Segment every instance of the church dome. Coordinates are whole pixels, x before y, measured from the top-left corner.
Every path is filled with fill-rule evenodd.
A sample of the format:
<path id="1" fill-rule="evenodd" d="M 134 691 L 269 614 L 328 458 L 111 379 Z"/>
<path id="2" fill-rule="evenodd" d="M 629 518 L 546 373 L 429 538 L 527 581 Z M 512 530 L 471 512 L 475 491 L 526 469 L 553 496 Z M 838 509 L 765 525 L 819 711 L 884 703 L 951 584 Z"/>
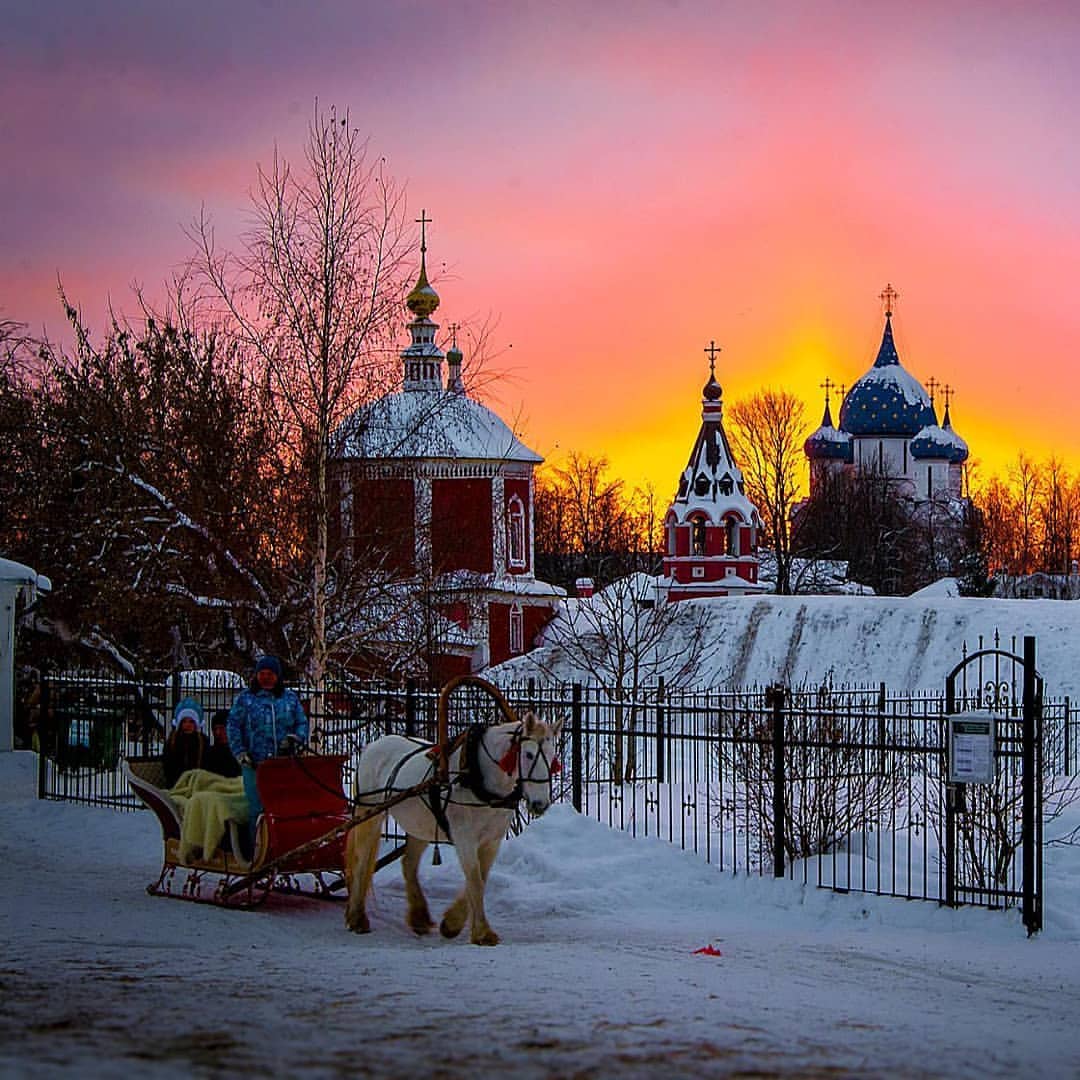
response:
<path id="1" fill-rule="evenodd" d="M 891 437 L 911 438 L 928 426 L 937 425 L 927 392 L 920 382 L 902 367 L 893 340 L 891 316 L 887 315 L 884 333 L 874 366 L 855 383 L 844 399 L 840 414 L 840 428 L 854 436 Z"/>
<path id="2" fill-rule="evenodd" d="M 937 423 L 927 426 L 920 430 L 910 443 L 910 454 L 917 460 L 951 460 L 952 446 L 949 436 Z"/>
<path id="3" fill-rule="evenodd" d="M 846 432 L 838 430 L 833 424 L 829 405 L 827 403 L 821 425 L 808 437 L 804 444 L 804 452 L 811 461 L 839 461 L 849 463 L 853 462 L 853 447 L 851 436 Z"/>
<path id="4" fill-rule="evenodd" d="M 419 277 L 415 285 L 406 298 L 406 307 L 418 318 L 428 318 L 439 306 L 440 298 L 427 279 L 426 268 L 423 261 Z"/>
<path id="5" fill-rule="evenodd" d="M 337 433 L 337 456 L 344 458 L 381 459 L 438 459 L 541 463 L 543 458 L 519 441 L 508 425 L 490 409 L 465 395 L 441 390 L 419 390 L 388 394 L 357 411 L 342 424 Z"/>

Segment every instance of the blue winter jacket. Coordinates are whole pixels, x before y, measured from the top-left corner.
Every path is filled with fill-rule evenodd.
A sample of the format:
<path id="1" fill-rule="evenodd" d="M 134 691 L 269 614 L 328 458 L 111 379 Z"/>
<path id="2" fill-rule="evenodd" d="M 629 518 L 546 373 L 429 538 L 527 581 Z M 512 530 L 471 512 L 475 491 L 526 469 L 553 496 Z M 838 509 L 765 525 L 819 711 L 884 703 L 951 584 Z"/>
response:
<path id="1" fill-rule="evenodd" d="M 281 741 L 288 735 L 294 735 L 303 743 L 307 743 L 309 732 L 308 719 L 295 692 L 285 688 L 280 694 L 259 688 L 249 688 L 239 694 L 230 711 L 227 723 L 228 742 L 233 755 L 238 758 L 243 753 L 249 753 L 255 765 L 276 755 Z"/>

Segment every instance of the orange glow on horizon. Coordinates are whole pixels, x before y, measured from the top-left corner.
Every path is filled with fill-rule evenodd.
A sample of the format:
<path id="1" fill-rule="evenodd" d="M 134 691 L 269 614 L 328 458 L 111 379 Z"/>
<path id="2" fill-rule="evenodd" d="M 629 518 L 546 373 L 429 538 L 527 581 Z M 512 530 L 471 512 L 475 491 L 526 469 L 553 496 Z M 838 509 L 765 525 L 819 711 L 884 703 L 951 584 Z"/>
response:
<path id="1" fill-rule="evenodd" d="M 154 6 L 124 19 L 70 3 L 63 19 L 29 12 L 18 26 L 9 70 L 10 144 L 19 147 L 19 168 L 0 175 L 0 200 L 13 209 L 0 272 L 0 316 L 63 332 L 54 288 L 58 272 L 96 331 L 108 302 L 129 310 L 132 281 L 150 296 L 192 252 L 181 230 L 206 206 L 228 247 L 243 226 L 247 193 L 276 147 L 298 167 L 313 100 L 345 108 L 408 193 L 407 221 L 421 205 L 433 216 L 427 263 L 442 296 L 441 325 L 498 319 L 496 364 L 512 377 L 490 388 L 492 403 L 540 454 L 603 454 L 630 486 L 651 482 L 662 499 L 672 493 L 697 431 L 709 339 L 723 346 L 716 371 L 729 404 L 767 386 L 786 388 L 805 403 L 808 435 L 821 419 L 823 378 L 850 385 L 873 364 L 881 334 L 879 291 L 890 280 L 901 293 L 895 324 L 901 362 L 922 384 L 931 376 L 956 388 L 952 419 L 982 477 L 1005 472 L 1019 450 L 1039 460 L 1054 454 L 1080 472 L 1080 427 L 1072 418 L 1072 343 L 1080 338 L 1080 308 L 1071 295 L 1080 267 L 1075 177 L 1080 174 L 1080 126 L 1074 102 L 1080 23 L 1074 5 L 1053 2 L 1013 9 L 958 2 L 899 10 L 884 4 L 717 8 L 700 0 L 673 5 L 569 6 L 554 20 L 544 4 L 413 9 L 361 3 L 256 17 L 238 0 L 209 29 L 188 12 Z M 169 39 L 168 58 L 142 44 Z M 234 48 L 252 32 L 260 48 Z"/>

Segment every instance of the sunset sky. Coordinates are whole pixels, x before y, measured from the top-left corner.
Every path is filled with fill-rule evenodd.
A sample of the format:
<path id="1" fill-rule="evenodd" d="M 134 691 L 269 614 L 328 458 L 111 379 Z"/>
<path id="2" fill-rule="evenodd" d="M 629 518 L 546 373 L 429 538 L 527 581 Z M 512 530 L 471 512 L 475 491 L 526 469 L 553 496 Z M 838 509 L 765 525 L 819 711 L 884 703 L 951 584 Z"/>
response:
<path id="1" fill-rule="evenodd" d="M 133 281 L 152 296 L 192 250 L 182 230 L 205 203 L 225 238 L 239 229 L 258 162 L 299 153 L 315 99 L 345 108 L 407 190 L 411 218 L 428 209 L 431 266 L 442 271 L 440 321 L 498 318 L 499 365 L 511 369 L 492 402 L 508 419 L 518 415 L 527 443 L 555 461 L 571 449 L 609 456 L 616 472 L 670 494 L 696 433 L 709 339 L 722 346 L 717 373 L 729 403 L 766 386 L 788 388 L 807 402 L 808 430 L 820 420 L 824 376 L 850 385 L 873 361 L 882 326 L 878 294 L 888 280 L 901 292 L 894 325 L 902 362 L 915 376 L 954 385 L 953 421 L 985 475 L 1003 470 L 1019 450 L 1040 458 L 1055 453 L 1080 470 L 1075 344 L 1080 338 L 1080 5 L 1073 3 L 662 3 L 233 1 L 169 5 L 141 0 L 5 3 L 1 56 L 0 315 L 58 333 L 57 275 L 98 332 L 108 303 L 131 310 Z"/>

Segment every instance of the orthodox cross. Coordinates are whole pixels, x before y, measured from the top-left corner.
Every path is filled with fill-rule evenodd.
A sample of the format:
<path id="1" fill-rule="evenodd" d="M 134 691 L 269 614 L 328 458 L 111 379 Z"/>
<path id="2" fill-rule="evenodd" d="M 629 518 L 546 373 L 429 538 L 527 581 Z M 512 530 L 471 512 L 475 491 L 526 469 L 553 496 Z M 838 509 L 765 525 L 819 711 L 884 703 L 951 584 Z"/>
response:
<path id="1" fill-rule="evenodd" d="M 846 385 L 842 383 L 838 387 L 838 395 L 842 402 L 845 396 Z"/>
<path id="2" fill-rule="evenodd" d="M 943 392 L 946 404 L 946 410 L 948 410 L 951 399 L 955 392 L 951 386 L 946 384 L 943 388 Z"/>
<path id="3" fill-rule="evenodd" d="M 709 355 L 710 363 L 710 374 L 713 378 L 715 375 L 715 355 L 723 350 L 721 348 L 716 346 L 714 340 L 710 340 L 710 345 L 703 350 L 703 351 Z"/>
<path id="4" fill-rule="evenodd" d="M 885 316 L 891 316 L 893 312 L 894 303 L 899 297 L 899 293 L 888 282 L 885 288 L 879 297 L 883 302 Z"/>
<path id="5" fill-rule="evenodd" d="M 831 389 L 835 388 L 836 384 L 832 382 L 830 378 L 827 376 L 822 384 L 820 384 L 820 387 L 825 390 L 826 402 L 826 406 L 828 407 L 830 400 L 830 393 Z"/>
<path id="6" fill-rule="evenodd" d="M 457 342 L 456 338 L 457 332 L 460 328 L 460 324 L 452 323 L 446 328 L 452 333 L 452 348 L 457 349 Z"/>
<path id="7" fill-rule="evenodd" d="M 942 385 L 932 376 L 927 380 L 926 385 L 930 394 L 930 400 L 932 407 L 935 401 L 935 393 L 937 388 Z"/>
<path id="8" fill-rule="evenodd" d="M 422 209 L 420 219 L 415 219 L 416 223 L 421 224 L 421 251 L 426 253 L 426 224 L 432 223 L 432 219 L 426 217 L 426 210 Z"/>

